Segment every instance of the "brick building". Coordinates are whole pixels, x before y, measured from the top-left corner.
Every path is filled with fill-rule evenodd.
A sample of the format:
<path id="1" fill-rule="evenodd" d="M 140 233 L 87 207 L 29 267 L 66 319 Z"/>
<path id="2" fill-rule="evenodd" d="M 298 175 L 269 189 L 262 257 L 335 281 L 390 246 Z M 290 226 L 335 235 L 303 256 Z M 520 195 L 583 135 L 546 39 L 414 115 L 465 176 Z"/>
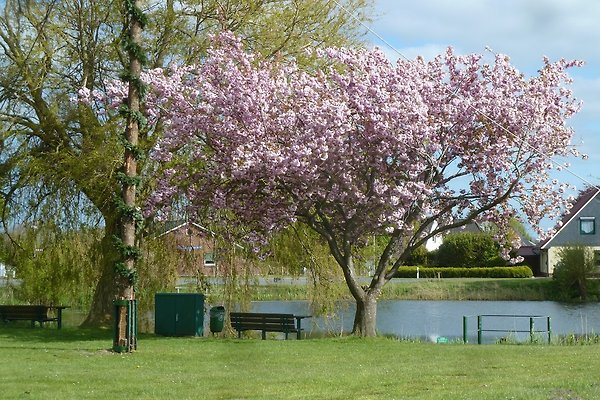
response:
<path id="1" fill-rule="evenodd" d="M 217 263 L 215 261 L 215 247 L 216 245 L 214 235 L 210 230 L 196 223 L 188 221 L 176 221 L 167 223 L 159 237 L 167 237 L 172 240 L 176 249 L 181 256 L 177 270 L 179 277 L 187 277 L 196 276 L 198 272 L 206 276 L 216 276 L 218 273 Z"/>

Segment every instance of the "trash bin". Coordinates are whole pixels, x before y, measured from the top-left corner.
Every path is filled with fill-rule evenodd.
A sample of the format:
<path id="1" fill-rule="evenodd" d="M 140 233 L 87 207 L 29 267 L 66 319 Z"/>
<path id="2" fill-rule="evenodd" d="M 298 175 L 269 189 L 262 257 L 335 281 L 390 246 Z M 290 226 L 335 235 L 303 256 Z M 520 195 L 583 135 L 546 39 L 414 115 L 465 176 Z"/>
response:
<path id="1" fill-rule="evenodd" d="M 223 331 L 224 326 L 225 310 L 224 306 L 216 306 L 211 308 L 209 313 L 210 317 L 210 328 L 211 332 L 216 333 Z"/>

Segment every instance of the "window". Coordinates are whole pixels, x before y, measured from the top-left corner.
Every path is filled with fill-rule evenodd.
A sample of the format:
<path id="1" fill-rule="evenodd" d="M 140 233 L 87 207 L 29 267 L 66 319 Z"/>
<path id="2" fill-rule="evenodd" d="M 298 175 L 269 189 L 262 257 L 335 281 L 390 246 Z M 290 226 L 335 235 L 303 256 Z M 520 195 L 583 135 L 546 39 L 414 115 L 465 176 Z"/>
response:
<path id="1" fill-rule="evenodd" d="M 579 218 L 579 222 L 580 234 L 583 235 L 591 235 L 595 234 L 595 217 L 581 217 Z"/>
<path id="2" fill-rule="evenodd" d="M 212 253 L 205 253 L 204 256 L 204 265 L 207 267 L 211 267 L 215 266 L 214 254 Z"/>

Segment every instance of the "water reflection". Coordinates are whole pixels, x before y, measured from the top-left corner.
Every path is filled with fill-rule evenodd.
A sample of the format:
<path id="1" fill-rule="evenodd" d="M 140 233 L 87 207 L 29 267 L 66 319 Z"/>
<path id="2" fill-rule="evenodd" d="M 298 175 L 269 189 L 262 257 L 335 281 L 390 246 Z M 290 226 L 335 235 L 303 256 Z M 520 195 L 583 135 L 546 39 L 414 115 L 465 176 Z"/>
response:
<path id="1" fill-rule="evenodd" d="M 553 335 L 600 333 L 600 307 L 596 304 L 570 305 L 547 301 L 427 301 L 383 300 L 378 303 L 377 330 L 379 334 L 413 338 L 424 338 L 435 342 L 439 336 L 458 340 L 463 338 L 463 316 L 472 316 L 468 321 L 468 336 L 470 342 L 476 342 L 477 330 L 476 316 L 486 314 L 533 315 L 550 316 Z M 306 327 L 308 332 L 321 333 L 351 332 L 355 308 L 354 304 L 345 304 L 335 317 L 320 317 L 307 320 Z M 304 301 L 264 301 L 252 303 L 253 312 L 281 312 L 299 314 L 310 314 L 309 304 Z M 529 320 L 512 318 L 486 322 L 486 328 L 491 329 L 522 330 L 529 331 Z M 494 341 L 507 333 L 485 333 L 485 342 Z M 545 320 L 535 319 L 536 330 L 545 330 L 546 326 Z M 517 340 L 527 335 L 516 334 Z"/>

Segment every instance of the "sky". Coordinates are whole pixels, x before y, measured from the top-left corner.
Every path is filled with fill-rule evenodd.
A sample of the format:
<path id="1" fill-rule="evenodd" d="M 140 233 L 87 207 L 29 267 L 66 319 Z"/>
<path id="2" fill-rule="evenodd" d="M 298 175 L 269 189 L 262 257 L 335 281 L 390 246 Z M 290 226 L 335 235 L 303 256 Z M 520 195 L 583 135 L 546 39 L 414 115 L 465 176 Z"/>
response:
<path id="1" fill-rule="evenodd" d="M 553 177 L 574 185 L 580 189 L 590 184 L 600 186 L 600 26 L 600 1 L 586 0 L 374 0 L 374 20 L 367 26 L 370 30 L 367 37 L 371 46 L 377 46 L 393 60 L 403 56 L 412 59 L 419 55 L 428 60 L 439 54 L 443 54 L 448 46 L 452 46 L 457 54 L 488 54 L 491 62 L 493 55 L 486 48 L 509 56 L 512 64 L 527 76 L 534 76 L 543 64 L 543 57 L 548 56 L 552 62 L 561 58 L 582 60 L 586 63 L 584 67 L 569 70 L 574 81 L 571 87 L 575 97 L 583 102 L 582 110 L 568 122 L 575 130 L 573 142 L 580 152 L 590 155 L 588 160 L 569 159 L 571 166 L 568 171 Z M 560 164 L 566 161 L 557 159 Z"/>

